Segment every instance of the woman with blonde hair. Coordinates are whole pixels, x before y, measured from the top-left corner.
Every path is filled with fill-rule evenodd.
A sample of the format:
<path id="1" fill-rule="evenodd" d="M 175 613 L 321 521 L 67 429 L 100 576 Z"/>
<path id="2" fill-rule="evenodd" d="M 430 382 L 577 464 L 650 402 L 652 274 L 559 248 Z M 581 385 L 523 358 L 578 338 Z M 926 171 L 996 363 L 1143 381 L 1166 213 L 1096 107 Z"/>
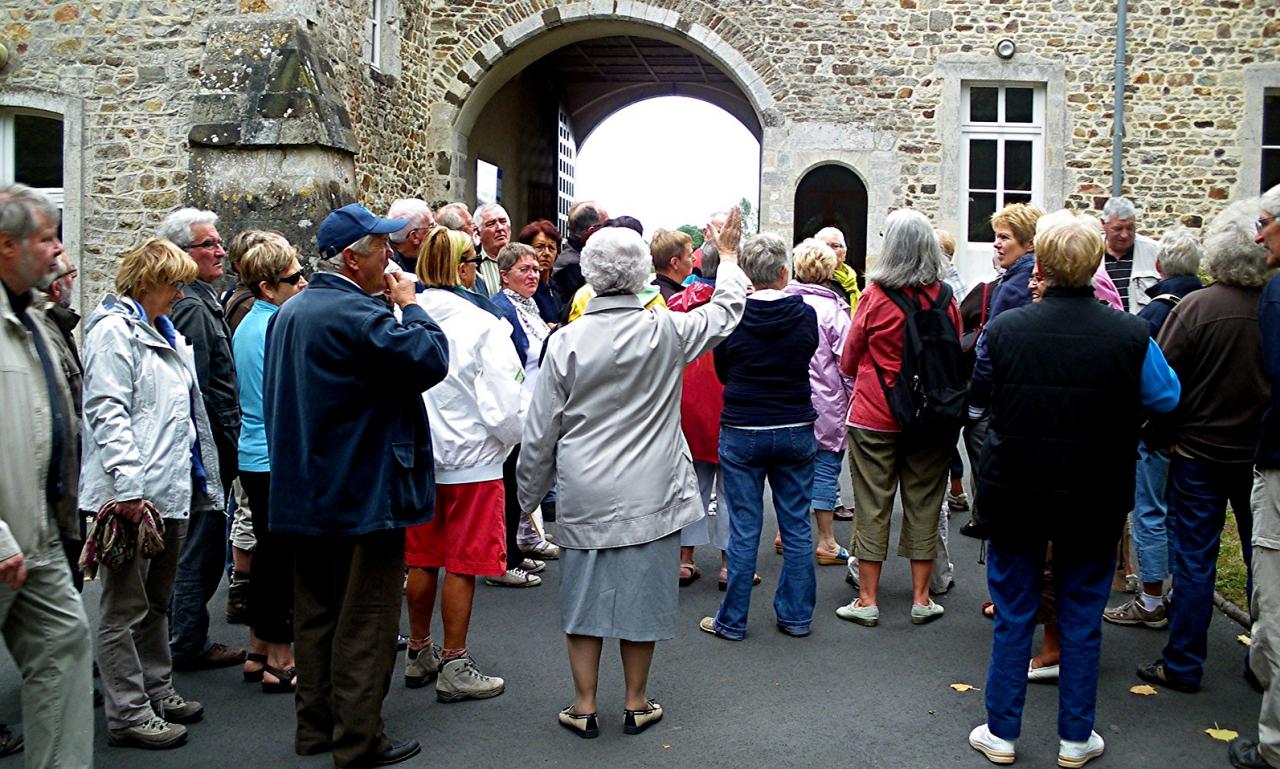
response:
<path id="1" fill-rule="evenodd" d="M 185 700 L 173 687 L 167 615 L 193 500 L 207 496 L 220 509 L 223 500 L 216 448 L 198 383 L 192 347 L 175 329 L 169 315 L 187 283 L 197 278 L 195 261 L 169 241 L 152 238 L 125 254 L 115 279 L 117 294 L 105 296 L 86 324 L 84 350 L 84 407 L 80 504 L 84 510 L 96 510 L 113 501 L 116 515 L 128 525 L 137 524 L 148 510 L 163 520 L 164 551 L 149 559 L 138 553 L 119 570 L 101 569 L 102 587 L 97 643 L 109 744 L 154 749 L 178 747 L 187 739 L 185 724 L 200 720 L 204 709 L 198 702 Z"/>

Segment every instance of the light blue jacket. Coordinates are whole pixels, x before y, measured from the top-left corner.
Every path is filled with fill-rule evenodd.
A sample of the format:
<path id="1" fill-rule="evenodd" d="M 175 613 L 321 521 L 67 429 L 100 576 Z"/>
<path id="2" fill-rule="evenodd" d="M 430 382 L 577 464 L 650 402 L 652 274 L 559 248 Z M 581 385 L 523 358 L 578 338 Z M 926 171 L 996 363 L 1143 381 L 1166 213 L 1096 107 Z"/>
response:
<path id="1" fill-rule="evenodd" d="M 263 392 L 262 387 L 267 327 L 271 317 L 279 310 L 276 305 L 264 300 L 257 301 L 238 326 L 233 338 L 233 349 L 237 374 L 238 394 L 242 418 L 238 447 L 239 469 L 248 472 L 270 472 L 263 407 Z"/>

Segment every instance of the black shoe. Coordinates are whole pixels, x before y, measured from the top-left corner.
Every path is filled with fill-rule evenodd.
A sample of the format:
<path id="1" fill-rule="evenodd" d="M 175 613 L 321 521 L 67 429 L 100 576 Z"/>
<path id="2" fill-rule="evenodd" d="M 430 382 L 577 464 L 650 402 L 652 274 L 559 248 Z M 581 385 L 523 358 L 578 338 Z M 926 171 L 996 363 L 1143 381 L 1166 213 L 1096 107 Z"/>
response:
<path id="1" fill-rule="evenodd" d="M 962 535 L 982 540 L 988 539 L 990 534 L 986 525 L 975 518 L 962 526 L 960 532 Z"/>
<path id="2" fill-rule="evenodd" d="M 1244 738 L 1239 738 L 1229 743 L 1228 754 L 1230 764 L 1237 769 L 1276 769 L 1273 765 L 1267 762 L 1261 755 L 1258 749 L 1258 742 Z"/>
<path id="3" fill-rule="evenodd" d="M 403 634 L 398 634 L 397 641 L 397 651 L 405 651 L 407 648 L 409 640 L 409 637 Z"/>
<path id="4" fill-rule="evenodd" d="M 377 767 L 393 765 L 407 760 L 417 755 L 421 750 L 420 743 L 414 739 L 396 740 L 390 738 L 390 744 L 387 749 L 372 757 L 368 761 L 357 765 L 363 767 Z"/>
<path id="5" fill-rule="evenodd" d="M 21 725 L 13 725 L 11 726 L 0 724 L 0 757 L 9 756 L 22 751 L 24 746 L 24 733 Z"/>
<path id="6" fill-rule="evenodd" d="M 1169 678 L 1162 659 L 1146 665 L 1140 665 L 1137 669 L 1138 677 L 1149 683 L 1161 686 L 1184 693 L 1197 693 L 1200 687 L 1198 683 L 1190 683 L 1182 682 Z"/>

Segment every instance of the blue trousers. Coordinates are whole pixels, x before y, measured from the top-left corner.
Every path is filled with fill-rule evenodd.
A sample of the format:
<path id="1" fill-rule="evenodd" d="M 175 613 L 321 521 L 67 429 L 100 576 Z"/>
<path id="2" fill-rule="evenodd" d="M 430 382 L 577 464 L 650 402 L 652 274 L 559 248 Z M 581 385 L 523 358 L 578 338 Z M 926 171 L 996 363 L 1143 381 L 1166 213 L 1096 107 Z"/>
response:
<path id="1" fill-rule="evenodd" d="M 187 537 L 180 556 L 171 607 L 170 622 L 170 645 L 172 657 L 176 660 L 189 660 L 205 654 L 212 645 L 208 632 L 210 619 L 207 604 L 216 591 L 223 576 L 228 543 L 226 513 L 218 510 L 192 511 L 188 526 Z"/>
<path id="2" fill-rule="evenodd" d="M 1181 682 L 1199 685 L 1207 652 L 1207 635 L 1213 612 L 1213 595 L 1216 578 L 1216 567 L 1227 504 L 1230 500 L 1241 538 L 1245 563 L 1251 564 L 1252 509 L 1250 499 L 1252 488 L 1252 465 L 1246 462 L 1226 463 L 1175 455 L 1171 457 L 1167 495 L 1170 543 L 1173 555 L 1169 637 L 1162 656 L 1167 675 Z M 1252 595 L 1252 575 L 1248 580 L 1248 594 Z"/>
<path id="3" fill-rule="evenodd" d="M 736 640 L 744 639 L 762 526 L 764 483 L 769 480 L 783 546 L 783 565 L 773 602 L 779 628 L 790 635 L 808 635 L 816 600 L 816 578 L 810 518 L 816 442 L 811 425 L 753 430 L 721 427 L 719 457 L 731 521 L 731 533 L 727 556 L 728 586 L 714 622 L 719 635 Z"/>
<path id="4" fill-rule="evenodd" d="M 1132 516 L 1132 535 L 1135 548 L 1138 554 L 1141 582 L 1146 583 L 1162 582 L 1169 575 L 1170 549 L 1167 531 L 1167 515 L 1166 492 L 1170 459 L 1167 451 L 1149 449 L 1145 443 L 1139 442 L 1139 458 L 1136 464 L 1135 498 Z"/>
<path id="5" fill-rule="evenodd" d="M 1001 739 L 1014 740 L 1019 737 L 1027 686 L 1027 675 L 1041 592 L 1047 542 L 1007 544 L 993 539 L 987 551 L 988 586 L 995 610 L 991 658 L 984 695 L 990 730 Z M 1114 549 L 1094 548 L 1087 556 L 1054 546 L 1054 579 L 1057 592 L 1057 616 L 1061 642 L 1058 731 L 1060 738 L 1073 741 L 1087 740 L 1094 726 L 1101 642 L 1101 616 L 1108 600 L 1115 563 Z"/>

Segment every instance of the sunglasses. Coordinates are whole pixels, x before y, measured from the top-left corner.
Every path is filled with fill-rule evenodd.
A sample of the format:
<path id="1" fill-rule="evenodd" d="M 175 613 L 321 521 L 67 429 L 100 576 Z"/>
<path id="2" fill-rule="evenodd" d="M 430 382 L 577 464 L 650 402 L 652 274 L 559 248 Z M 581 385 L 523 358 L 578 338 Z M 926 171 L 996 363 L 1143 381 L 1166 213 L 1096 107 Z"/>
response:
<path id="1" fill-rule="evenodd" d="M 302 269 L 299 270 L 287 276 L 276 278 L 276 284 L 285 283 L 296 286 L 303 278 L 304 274 Z"/>
<path id="2" fill-rule="evenodd" d="M 483 261 L 481 257 L 473 257 L 471 258 L 466 258 L 460 259 L 460 264 L 479 264 Z"/>

